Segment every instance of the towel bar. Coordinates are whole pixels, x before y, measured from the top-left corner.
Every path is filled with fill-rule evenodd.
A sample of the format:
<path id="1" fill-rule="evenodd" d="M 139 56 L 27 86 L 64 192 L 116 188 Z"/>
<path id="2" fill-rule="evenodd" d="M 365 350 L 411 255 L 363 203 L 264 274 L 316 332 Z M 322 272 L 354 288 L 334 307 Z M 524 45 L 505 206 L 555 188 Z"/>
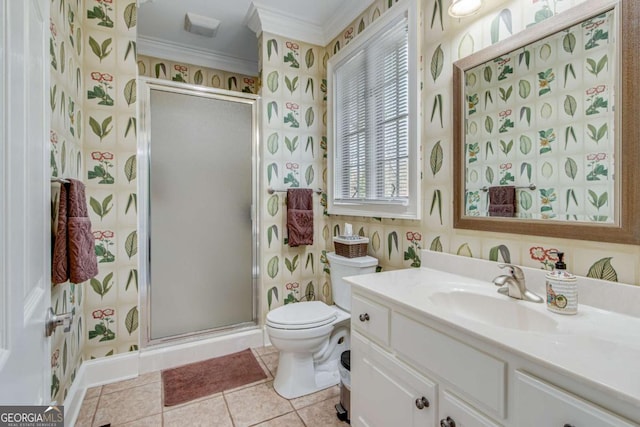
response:
<path id="1" fill-rule="evenodd" d="M 276 192 L 287 192 L 288 189 L 274 189 L 270 188 L 266 191 L 270 194 L 272 194 Z M 318 189 L 314 191 L 316 194 L 322 194 L 322 190 L 320 189 Z M 297 188 L 296 186 L 295 188 Z"/>
<path id="2" fill-rule="evenodd" d="M 515 186 L 515 189 L 523 189 L 536 190 L 536 188 L 537 188 L 535 184 L 531 184 L 527 186 Z M 489 191 L 489 187 L 485 186 L 479 189 L 480 191 L 487 192 Z"/>

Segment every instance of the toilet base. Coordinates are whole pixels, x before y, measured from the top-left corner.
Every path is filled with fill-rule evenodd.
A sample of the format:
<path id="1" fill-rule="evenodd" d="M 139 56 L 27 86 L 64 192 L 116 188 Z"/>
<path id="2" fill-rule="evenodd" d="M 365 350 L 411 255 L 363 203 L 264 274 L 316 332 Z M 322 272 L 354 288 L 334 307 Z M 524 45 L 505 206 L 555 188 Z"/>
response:
<path id="1" fill-rule="evenodd" d="M 314 393 L 333 386 L 339 384 L 340 380 L 337 360 L 329 360 L 322 364 L 314 368 L 313 364 L 313 360 L 311 356 L 305 357 L 299 353 L 291 353 L 281 352 L 279 357 L 278 370 L 273 384 L 276 392 L 281 396 L 288 399 L 295 398 Z"/>

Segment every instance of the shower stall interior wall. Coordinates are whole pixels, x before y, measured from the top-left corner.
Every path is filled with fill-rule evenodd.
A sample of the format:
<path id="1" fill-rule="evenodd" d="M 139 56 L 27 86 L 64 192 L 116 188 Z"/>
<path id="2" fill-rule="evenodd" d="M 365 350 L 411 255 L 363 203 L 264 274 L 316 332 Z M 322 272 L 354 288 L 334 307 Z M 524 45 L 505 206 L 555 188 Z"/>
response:
<path id="1" fill-rule="evenodd" d="M 140 190 L 140 262 L 142 346 L 255 327 L 257 323 L 257 216 L 254 211 L 257 205 L 257 96 L 150 79 L 140 79 L 140 95 L 141 101 L 138 158 Z"/>

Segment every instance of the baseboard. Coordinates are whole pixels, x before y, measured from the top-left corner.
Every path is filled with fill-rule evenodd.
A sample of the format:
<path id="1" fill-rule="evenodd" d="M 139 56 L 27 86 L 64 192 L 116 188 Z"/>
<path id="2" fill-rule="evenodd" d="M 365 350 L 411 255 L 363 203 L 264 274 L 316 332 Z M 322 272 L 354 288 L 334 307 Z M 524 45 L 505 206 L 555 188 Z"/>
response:
<path id="1" fill-rule="evenodd" d="M 85 396 L 86 388 L 80 385 L 83 381 L 84 375 L 84 364 L 81 364 L 76 373 L 76 377 L 68 391 L 67 395 L 63 402 L 65 418 L 65 426 L 74 426 L 79 414 L 81 406 Z"/>
<path id="2" fill-rule="evenodd" d="M 103 358 L 84 361 L 79 368 L 75 378 L 64 401 L 65 415 L 65 425 L 70 426 L 75 425 L 87 389 L 88 388 L 137 377 L 139 373 L 139 356 L 138 351 L 136 351 Z"/>
<path id="3" fill-rule="evenodd" d="M 164 346 L 160 348 L 141 350 L 83 362 L 79 368 L 75 379 L 64 401 L 65 417 L 65 426 L 71 426 L 75 425 L 87 389 L 93 387 L 133 378 L 141 374 L 170 368 L 232 353 L 249 348 L 265 346 L 265 341 L 268 337 L 262 327 L 228 335 L 180 344 Z"/>
<path id="4" fill-rule="evenodd" d="M 140 351 L 140 374 L 171 368 L 178 366 L 228 354 L 243 350 L 247 348 L 260 347 L 264 345 L 262 330 L 258 328 L 232 334 L 194 341 L 181 344 L 145 349 Z"/>

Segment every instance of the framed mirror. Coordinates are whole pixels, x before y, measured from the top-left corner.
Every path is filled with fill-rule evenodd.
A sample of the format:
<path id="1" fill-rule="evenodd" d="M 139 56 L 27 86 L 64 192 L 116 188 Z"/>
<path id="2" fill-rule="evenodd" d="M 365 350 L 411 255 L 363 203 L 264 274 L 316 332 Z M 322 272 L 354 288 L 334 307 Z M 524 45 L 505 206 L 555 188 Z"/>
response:
<path id="1" fill-rule="evenodd" d="M 633 0 L 589 0 L 509 38 L 454 63 L 454 227 L 458 228 L 623 243 L 640 243 L 640 195 L 638 190 L 640 151 L 640 87 L 638 75 L 640 71 L 640 2 Z"/>

